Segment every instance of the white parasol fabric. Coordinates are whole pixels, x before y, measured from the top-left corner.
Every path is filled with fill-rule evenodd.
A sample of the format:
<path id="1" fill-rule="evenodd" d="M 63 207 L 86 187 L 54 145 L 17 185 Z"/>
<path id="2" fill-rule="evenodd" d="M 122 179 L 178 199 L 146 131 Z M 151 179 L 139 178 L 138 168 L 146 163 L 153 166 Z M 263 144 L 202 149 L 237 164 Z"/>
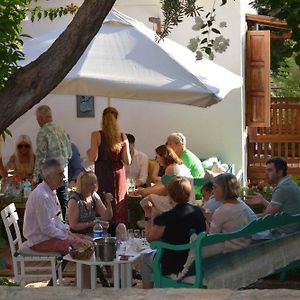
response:
<path id="1" fill-rule="evenodd" d="M 54 89 L 52 93 L 102 96 L 125 99 L 147 100 L 176 103 L 205 107 L 215 104 L 222 100 L 229 91 L 242 86 L 242 78 L 209 60 L 195 61 L 195 55 L 190 50 L 167 38 L 159 43 L 156 42 L 156 33 L 149 29 L 143 24 L 113 9 L 106 18 L 101 28 L 77 63 L 60 84 Z M 25 42 L 24 45 L 25 61 L 21 61 L 21 65 L 25 65 L 36 59 L 39 55 L 46 51 L 65 28 L 57 30 Z"/>

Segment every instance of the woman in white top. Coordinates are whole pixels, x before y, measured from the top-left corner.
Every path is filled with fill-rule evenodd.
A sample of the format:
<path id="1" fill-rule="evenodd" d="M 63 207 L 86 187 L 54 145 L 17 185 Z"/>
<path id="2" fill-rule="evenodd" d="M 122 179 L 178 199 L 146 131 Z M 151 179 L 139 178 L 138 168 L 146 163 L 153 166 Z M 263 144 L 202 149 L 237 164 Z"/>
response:
<path id="1" fill-rule="evenodd" d="M 177 156 L 173 149 L 166 145 L 161 145 L 155 149 L 156 155 L 156 160 L 160 166 L 165 167 L 165 175 L 174 175 L 189 178 L 192 182 L 193 177 L 189 169 L 184 165 L 182 160 Z M 166 211 L 172 208 L 169 199 L 167 189 L 160 181 L 153 186 L 145 188 L 138 188 L 137 193 L 145 197 L 140 203 L 142 206 L 150 201 L 156 208 L 160 212 Z M 192 192 L 191 201 L 194 195 Z"/>
<path id="2" fill-rule="evenodd" d="M 229 173 L 225 173 L 219 175 L 213 179 L 213 192 L 216 199 L 223 204 L 213 213 L 210 226 L 209 227 L 209 233 L 217 233 L 234 232 L 239 230 L 246 226 L 249 222 L 247 210 L 244 205 L 240 203 L 238 199 L 240 191 L 240 186 L 235 176 Z M 208 246 L 203 248 L 203 256 L 206 257 L 222 252 L 228 252 L 248 246 L 251 242 L 251 236 L 247 237 L 243 237 L 224 242 L 216 245 Z"/>

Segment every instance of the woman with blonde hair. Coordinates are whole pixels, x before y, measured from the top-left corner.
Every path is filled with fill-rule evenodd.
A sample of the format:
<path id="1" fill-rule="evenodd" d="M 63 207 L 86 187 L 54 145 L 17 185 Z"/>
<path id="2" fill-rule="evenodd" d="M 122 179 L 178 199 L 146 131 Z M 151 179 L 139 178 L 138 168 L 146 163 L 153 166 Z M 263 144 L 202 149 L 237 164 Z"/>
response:
<path id="1" fill-rule="evenodd" d="M 27 135 L 23 134 L 18 137 L 18 138 L 16 142 L 16 148 L 15 152 L 10 158 L 7 164 L 6 169 L 9 170 L 13 170 L 15 175 L 19 176 L 23 179 L 32 179 L 34 168 L 35 160 L 35 156 L 33 152 L 31 138 Z"/>
<path id="2" fill-rule="evenodd" d="M 108 221 L 112 219 L 113 213 L 111 203 L 113 197 L 111 193 L 106 193 L 105 196 L 106 207 L 97 193 L 98 187 L 98 181 L 95 173 L 83 171 L 78 175 L 76 183 L 76 192 L 72 193 L 69 198 L 68 204 L 67 215 L 67 220 L 70 226 L 70 229 L 74 232 L 85 234 L 91 236 L 93 235 L 93 228 L 96 222 L 96 215 L 101 216 L 103 221 Z M 108 228 L 109 222 L 102 222 L 102 225 L 105 229 Z"/>
<path id="3" fill-rule="evenodd" d="M 108 107 L 103 111 L 102 122 L 102 130 L 92 132 L 91 137 L 91 144 L 90 148 L 87 152 L 88 158 L 95 163 L 95 172 L 97 176 L 99 188 L 98 192 L 102 198 L 103 194 L 107 192 L 113 194 L 113 199 L 112 203 L 113 213 L 112 223 L 116 225 L 119 223 L 123 223 L 127 224 L 128 220 L 128 204 L 125 198 L 126 190 L 126 178 L 124 164 L 128 165 L 131 161 L 128 139 L 124 133 L 121 133 L 117 119 L 118 119 L 118 111 L 112 107 Z"/>

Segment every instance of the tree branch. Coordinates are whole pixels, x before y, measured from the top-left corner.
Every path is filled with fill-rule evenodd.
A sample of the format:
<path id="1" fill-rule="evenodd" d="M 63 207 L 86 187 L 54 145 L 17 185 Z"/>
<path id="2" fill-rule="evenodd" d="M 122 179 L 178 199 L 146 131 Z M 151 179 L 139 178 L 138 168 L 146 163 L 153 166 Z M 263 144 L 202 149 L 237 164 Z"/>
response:
<path id="1" fill-rule="evenodd" d="M 9 126 L 18 118 L 38 103 L 54 89 L 64 78 L 77 62 L 89 44 L 101 27 L 105 18 L 113 6 L 116 0 L 85 0 L 72 21 L 66 29 L 46 52 L 41 55 L 38 59 L 28 65 L 17 70 L 9 79 L 4 89 L 0 91 L 0 132 Z"/>

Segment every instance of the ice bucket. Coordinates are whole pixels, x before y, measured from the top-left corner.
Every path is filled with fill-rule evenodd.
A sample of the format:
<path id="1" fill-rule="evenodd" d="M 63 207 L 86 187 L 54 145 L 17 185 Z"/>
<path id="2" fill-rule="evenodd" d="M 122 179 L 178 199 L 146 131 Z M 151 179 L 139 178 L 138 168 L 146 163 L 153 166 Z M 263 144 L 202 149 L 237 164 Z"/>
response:
<path id="1" fill-rule="evenodd" d="M 118 243 L 116 238 L 114 237 L 104 237 L 95 240 L 95 247 L 96 259 L 98 259 L 102 261 L 111 261 L 115 259 L 117 249 L 117 245 Z"/>

